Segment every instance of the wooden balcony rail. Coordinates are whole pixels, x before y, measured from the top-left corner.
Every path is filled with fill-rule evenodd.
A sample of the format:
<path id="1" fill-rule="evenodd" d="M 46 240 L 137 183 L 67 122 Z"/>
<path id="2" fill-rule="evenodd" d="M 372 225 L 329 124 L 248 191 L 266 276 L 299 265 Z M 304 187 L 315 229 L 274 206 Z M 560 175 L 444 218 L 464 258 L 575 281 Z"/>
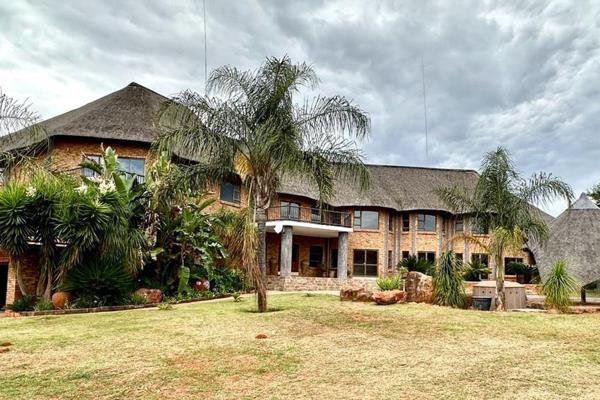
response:
<path id="1" fill-rule="evenodd" d="M 267 211 L 267 221 L 288 220 L 326 225 L 345 227 L 351 228 L 351 215 L 349 212 L 345 212 L 298 206 L 293 204 L 285 205 L 270 207 Z"/>

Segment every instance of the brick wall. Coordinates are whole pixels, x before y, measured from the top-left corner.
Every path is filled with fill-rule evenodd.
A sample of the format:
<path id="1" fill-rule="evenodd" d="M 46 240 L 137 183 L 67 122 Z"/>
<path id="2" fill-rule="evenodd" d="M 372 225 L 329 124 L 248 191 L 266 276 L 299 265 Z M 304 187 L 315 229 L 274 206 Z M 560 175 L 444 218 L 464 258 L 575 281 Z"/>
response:
<path id="1" fill-rule="evenodd" d="M 39 260 L 37 252 L 32 252 L 32 253 L 24 257 L 22 263 L 23 280 L 30 294 L 35 294 L 36 291 L 39 274 L 38 264 Z M 12 304 L 16 299 L 20 298 L 22 294 L 17 283 L 16 269 L 9 266 L 6 299 L 6 304 Z M 4 263 L 4 262 L 8 263 L 8 256 L 4 253 L 0 253 L 0 262 Z"/>
<path id="2" fill-rule="evenodd" d="M 377 287 L 375 279 L 361 278 L 340 279 L 334 278 L 307 277 L 293 276 L 286 278 L 281 278 L 277 276 L 268 276 L 267 288 L 268 290 L 291 291 L 336 291 L 345 285 L 349 285 L 366 288 L 372 290 Z"/>

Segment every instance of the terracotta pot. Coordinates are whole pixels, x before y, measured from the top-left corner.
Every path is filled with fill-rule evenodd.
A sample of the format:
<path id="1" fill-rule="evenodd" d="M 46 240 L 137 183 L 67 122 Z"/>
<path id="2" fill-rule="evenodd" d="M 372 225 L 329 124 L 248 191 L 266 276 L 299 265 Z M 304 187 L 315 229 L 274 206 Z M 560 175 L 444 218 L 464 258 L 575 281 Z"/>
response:
<path id="1" fill-rule="evenodd" d="M 196 291 L 206 291 L 210 290 L 210 281 L 206 280 L 199 280 L 195 282 L 193 288 Z"/>
<path id="2" fill-rule="evenodd" d="M 52 295 L 52 296 L 51 300 L 55 309 L 62 309 L 65 307 L 66 303 L 71 301 L 72 299 L 72 295 L 68 292 L 57 292 Z"/>

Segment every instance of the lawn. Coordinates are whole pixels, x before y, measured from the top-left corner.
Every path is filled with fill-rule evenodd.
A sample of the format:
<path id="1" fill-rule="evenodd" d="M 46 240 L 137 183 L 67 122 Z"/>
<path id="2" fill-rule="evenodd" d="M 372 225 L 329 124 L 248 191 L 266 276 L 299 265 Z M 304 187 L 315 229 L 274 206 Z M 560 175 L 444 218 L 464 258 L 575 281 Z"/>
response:
<path id="1" fill-rule="evenodd" d="M 262 315 L 252 311 L 252 299 L 235 304 L 232 300 L 179 305 L 172 310 L 149 309 L 99 314 L 0 319 L 0 342 L 9 341 L 12 345 L 9 352 L 0 354 L 0 397 L 29 399 L 206 398 L 415 398 L 423 399 L 446 398 L 502 398 L 511 399 L 598 398 L 600 392 L 600 315 L 501 314 L 450 309 L 426 305 L 399 305 L 384 307 L 359 303 L 342 303 L 333 296 L 296 295 L 270 296 L 271 312 Z M 266 334 L 268 339 L 256 340 L 256 334 Z"/>

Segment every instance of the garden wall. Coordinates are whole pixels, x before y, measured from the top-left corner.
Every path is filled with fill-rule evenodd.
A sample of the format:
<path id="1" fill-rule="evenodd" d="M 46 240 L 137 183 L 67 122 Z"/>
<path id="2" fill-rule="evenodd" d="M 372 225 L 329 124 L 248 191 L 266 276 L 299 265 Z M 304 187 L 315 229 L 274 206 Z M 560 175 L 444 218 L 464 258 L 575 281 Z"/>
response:
<path id="1" fill-rule="evenodd" d="M 375 279 L 370 279 L 352 278 L 346 279 L 330 278 L 293 276 L 285 278 L 277 276 L 268 276 L 267 285 L 267 290 L 290 291 L 338 291 L 343 285 L 350 285 L 358 287 L 363 287 L 370 290 L 376 289 L 376 283 Z"/>

